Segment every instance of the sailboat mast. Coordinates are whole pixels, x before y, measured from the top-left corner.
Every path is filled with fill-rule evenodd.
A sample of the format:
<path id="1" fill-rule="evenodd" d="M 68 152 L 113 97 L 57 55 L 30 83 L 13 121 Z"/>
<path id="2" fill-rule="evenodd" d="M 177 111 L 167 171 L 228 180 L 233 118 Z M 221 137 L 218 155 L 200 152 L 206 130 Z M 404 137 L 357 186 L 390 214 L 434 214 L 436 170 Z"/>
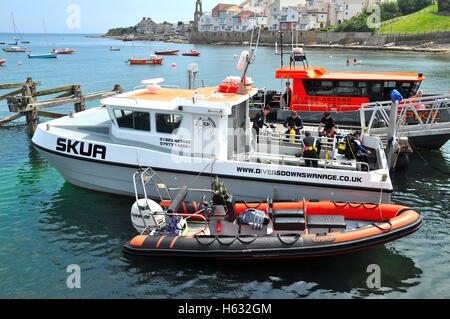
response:
<path id="1" fill-rule="evenodd" d="M 14 39 L 17 40 L 17 34 L 15 22 L 13 13 L 11 13 L 11 16 L 13 25 L 14 35 Z"/>
<path id="2" fill-rule="evenodd" d="M 46 41 L 47 47 L 49 47 L 49 43 L 47 33 L 45 21 L 44 17 L 42 20 L 43 24 L 43 26 L 45 34 Z"/>

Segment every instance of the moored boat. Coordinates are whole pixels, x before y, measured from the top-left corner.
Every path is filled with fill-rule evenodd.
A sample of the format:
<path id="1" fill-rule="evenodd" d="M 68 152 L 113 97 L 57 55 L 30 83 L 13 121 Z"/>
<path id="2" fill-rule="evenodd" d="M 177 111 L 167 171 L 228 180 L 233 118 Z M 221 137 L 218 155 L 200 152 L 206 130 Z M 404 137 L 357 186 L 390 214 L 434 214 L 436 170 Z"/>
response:
<path id="1" fill-rule="evenodd" d="M 53 50 L 49 53 L 61 55 L 66 55 L 73 54 L 77 51 L 71 49 L 67 49 L 69 48 L 61 50 L 55 49 Z"/>
<path id="2" fill-rule="evenodd" d="M 185 52 L 181 55 L 185 56 L 198 57 L 202 54 L 200 52 L 195 50 L 190 50 L 192 51 Z"/>
<path id="3" fill-rule="evenodd" d="M 156 56 L 151 56 L 151 58 L 149 59 L 138 59 L 132 58 L 128 60 L 128 63 L 131 65 L 159 65 L 163 63 L 163 58 L 160 58 Z"/>
<path id="4" fill-rule="evenodd" d="M 6 61 L 7 60 L 1 59 L 0 60 L 0 66 L 2 66 Z"/>
<path id="5" fill-rule="evenodd" d="M 139 256 L 182 257 L 217 259 L 296 258 L 327 256 L 358 251 L 397 240 L 418 230 L 422 225 L 421 214 L 410 208 L 398 205 L 349 202 L 315 201 L 275 202 L 271 200 L 257 203 L 236 203 L 223 185 L 217 179 L 213 182 L 211 190 L 191 190 L 187 187 L 182 187 L 173 199 L 156 202 L 145 197 L 141 199 L 137 196 L 131 212 L 133 226 L 141 233 L 124 246 L 124 252 Z M 151 176 L 157 176 L 151 170 L 142 172 L 140 179 L 134 179 L 138 186 L 140 182 L 144 188 L 150 187 Z M 185 200 L 189 192 L 200 192 L 199 198 L 204 198 L 197 202 L 189 202 Z M 159 182 L 155 186 L 169 193 L 171 189 Z"/>
<path id="6" fill-rule="evenodd" d="M 122 50 L 119 48 L 110 47 L 110 51 L 117 52 Z"/>
<path id="7" fill-rule="evenodd" d="M 27 49 L 16 46 L 8 46 L 4 48 L 3 49 L 4 52 L 15 53 L 23 53 L 27 52 Z"/>
<path id="8" fill-rule="evenodd" d="M 57 54 L 52 53 L 48 53 L 46 54 L 30 54 L 29 53 L 28 58 L 33 59 L 50 59 L 57 58 Z"/>
<path id="9" fill-rule="evenodd" d="M 158 55 L 179 55 L 177 54 L 181 51 L 179 50 L 166 50 L 162 51 L 156 51 L 155 54 Z"/>

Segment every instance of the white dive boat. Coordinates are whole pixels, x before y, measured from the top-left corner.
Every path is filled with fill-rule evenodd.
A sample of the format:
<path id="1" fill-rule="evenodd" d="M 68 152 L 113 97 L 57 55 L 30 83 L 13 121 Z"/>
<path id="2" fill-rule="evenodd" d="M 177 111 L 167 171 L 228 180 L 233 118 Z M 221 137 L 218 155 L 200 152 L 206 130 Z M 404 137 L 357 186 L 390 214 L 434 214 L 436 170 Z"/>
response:
<path id="1" fill-rule="evenodd" d="M 372 150 L 370 164 L 347 161 L 338 154 L 336 141 L 325 139 L 318 168 L 305 167 L 305 160 L 301 156 L 302 145 L 297 141 L 286 140 L 285 134 L 265 133 L 257 145 L 253 136 L 249 114 L 249 100 L 258 91 L 246 81 L 247 94 L 219 93 L 218 87 L 208 87 L 191 90 L 158 86 L 163 79 L 143 81 L 144 86 L 130 92 L 102 99 L 103 106 L 38 125 L 32 142 L 43 156 L 72 184 L 92 190 L 124 195 L 134 196 L 134 185 L 130 178 L 137 169 L 151 167 L 170 185 L 202 189 L 210 187 L 212 176 L 218 176 L 233 190 L 235 198 L 240 201 L 261 200 L 270 197 L 278 200 L 323 199 L 341 201 L 389 202 L 393 190 L 383 146 L 378 137 L 362 135 L 363 145 Z M 157 193 L 149 193 L 150 197 L 158 197 Z"/>

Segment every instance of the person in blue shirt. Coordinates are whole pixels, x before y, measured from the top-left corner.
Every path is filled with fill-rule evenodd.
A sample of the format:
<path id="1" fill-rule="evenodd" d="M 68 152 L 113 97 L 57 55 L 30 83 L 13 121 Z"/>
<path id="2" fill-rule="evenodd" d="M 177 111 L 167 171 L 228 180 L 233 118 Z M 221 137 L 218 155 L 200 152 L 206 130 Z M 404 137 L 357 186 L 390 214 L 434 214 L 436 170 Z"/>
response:
<path id="1" fill-rule="evenodd" d="M 345 155 L 348 160 L 356 160 L 360 162 L 368 163 L 369 161 L 368 157 L 371 153 L 370 151 L 365 148 L 360 139 L 361 135 L 361 131 L 357 131 L 353 133 L 348 135 L 347 134 L 346 140 L 347 146 L 346 150 Z M 363 169 L 367 169 L 365 166 Z"/>

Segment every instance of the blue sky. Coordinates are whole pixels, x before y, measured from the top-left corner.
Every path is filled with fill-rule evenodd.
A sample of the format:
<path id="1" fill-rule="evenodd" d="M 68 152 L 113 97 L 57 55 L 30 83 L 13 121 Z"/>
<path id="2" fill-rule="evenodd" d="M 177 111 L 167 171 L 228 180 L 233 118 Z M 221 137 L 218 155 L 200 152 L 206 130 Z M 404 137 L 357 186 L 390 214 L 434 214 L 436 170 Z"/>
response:
<path id="1" fill-rule="evenodd" d="M 134 25 L 144 16 L 152 17 L 157 22 L 168 21 L 172 22 L 192 20 L 195 7 L 195 0 L 1 0 L 0 13 L 0 32 L 12 32 L 11 12 L 21 33 L 43 33 L 42 19 L 44 17 L 48 33 L 103 33 L 113 27 Z M 203 0 L 204 11 L 210 11 L 221 0 Z M 78 27 L 77 16 L 80 22 Z M 70 27 L 68 27 L 68 18 Z M 77 6 L 69 6 L 73 4 Z M 78 8 L 80 12 L 78 16 Z"/>

